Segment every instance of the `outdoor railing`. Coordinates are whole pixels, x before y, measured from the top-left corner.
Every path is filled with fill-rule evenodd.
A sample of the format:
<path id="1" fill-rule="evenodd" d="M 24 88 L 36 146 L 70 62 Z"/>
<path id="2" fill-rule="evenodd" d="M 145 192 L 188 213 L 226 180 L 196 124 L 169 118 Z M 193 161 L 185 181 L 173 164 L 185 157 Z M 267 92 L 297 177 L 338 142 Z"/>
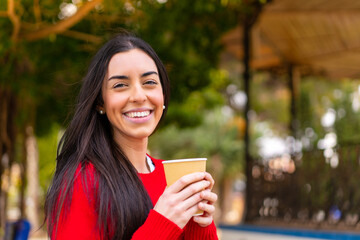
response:
<path id="1" fill-rule="evenodd" d="M 302 154 L 293 156 L 281 156 L 268 159 L 257 160 L 253 166 L 253 187 L 251 201 L 251 206 L 253 213 L 256 211 L 256 220 L 284 222 L 289 222 L 315 226 L 318 228 L 325 227 L 334 227 L 355 229 L 360 225 L 359 221 L 360 213 L 360 185 L 359 181 L 360 171 L 360 146 L 358 143 L 339 147 L 333 150 L 333 159 L 325 158 L 323 150 L 315 150 L 303 152 Z"/>

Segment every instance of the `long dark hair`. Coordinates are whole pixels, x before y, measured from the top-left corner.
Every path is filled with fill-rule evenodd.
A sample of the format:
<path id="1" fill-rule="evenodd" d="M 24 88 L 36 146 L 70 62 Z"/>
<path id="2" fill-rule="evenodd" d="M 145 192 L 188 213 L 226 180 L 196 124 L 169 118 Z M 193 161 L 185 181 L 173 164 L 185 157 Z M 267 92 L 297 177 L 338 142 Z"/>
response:
<path id="1" fill-rule="evenodd" d="M 85 193 L 91 195 L 90 189 L 96 189 L 96 194 L 87 198 L 95 200 L 97 217 L 97 230 L 102 235 L 102 239 L 130 239 L 132 235 L 144 222 L 152 206 L 151 201 L 135 169 L 127 157 L 114 140 L 111 126 L 106 116 L 98 113 L 97 108 L 103 104 L 101 92 L 103 81 L 106 75 L 110 60 L 115 54 L 133 49 L 140 49 L 150 56 L 154 61 L 158 70 L 163 90 L 165 110 L 162 117 L 164 117 L 169 101 L 169 82 L 165 67 L 151 46 L 142 40 L 129 34 L 122 34 L 116 36 L 106 43 L 94 56 L 82 84 L 75 109 L 74 115 L 59 144 L 57 154 L 57 163 L 55 173 L 45 201 L 45 220 L 48 225 L 49 236 L 56 236 L 57 226 L 60 219 L 60 215 L 68 211 L 71 201 L 76 172 L 79 166 Z M 89 183 L 86 169 L 90 162 L 94 167 L 94 178 Z"/>

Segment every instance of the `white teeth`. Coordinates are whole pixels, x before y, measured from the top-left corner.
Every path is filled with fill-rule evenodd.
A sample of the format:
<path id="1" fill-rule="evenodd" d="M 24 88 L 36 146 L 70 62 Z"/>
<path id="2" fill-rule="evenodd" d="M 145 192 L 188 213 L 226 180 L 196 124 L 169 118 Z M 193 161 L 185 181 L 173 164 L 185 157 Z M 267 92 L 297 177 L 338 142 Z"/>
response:
<path id="1" fill-rule="evenodd" d="M 131 112 L 125 113 L 126 116 L 132 118 L 139 118 L 148 116 L 150 113 L 150 111 L 144 111 L 142 112 Z"/>

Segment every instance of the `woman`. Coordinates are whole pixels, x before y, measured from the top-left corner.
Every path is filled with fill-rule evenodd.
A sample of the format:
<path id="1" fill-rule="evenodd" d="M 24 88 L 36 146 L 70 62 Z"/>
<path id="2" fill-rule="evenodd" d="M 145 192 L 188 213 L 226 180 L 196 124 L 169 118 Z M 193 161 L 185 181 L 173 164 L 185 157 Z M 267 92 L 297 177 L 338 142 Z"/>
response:
<path id="1" fill-rule="evenodd" d="M 162 163 L 146 154 L 148 139 L 164 116 L 169 102 L 169 80 L 164 66 L 152 48 L 141 39 L 128 35 L 119 35 L 107 42 L 96 54 L 83 81 L 74 115 L 59 145 L 56 170 L 51 187 L 48 192 L 45 205 L 46 218 L 50 239 L 155 239 L 159 240 L 166 239 L 217 239 L 216 230 L 213 220 L 214 204 L 217 199 L 216 194 L 211 192 L 214 182 L 210 174 L 201 172 L 187 175 L 167 188 Z M 204 210 L 204 215 L 192 217 L 198 209 Z"/>

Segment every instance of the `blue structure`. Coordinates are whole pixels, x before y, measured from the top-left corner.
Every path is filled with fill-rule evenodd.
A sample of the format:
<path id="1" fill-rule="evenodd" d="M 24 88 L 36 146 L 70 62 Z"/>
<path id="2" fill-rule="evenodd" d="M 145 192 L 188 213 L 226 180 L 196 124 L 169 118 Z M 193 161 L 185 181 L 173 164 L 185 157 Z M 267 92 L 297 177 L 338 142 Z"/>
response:
<path id="1" fill-rule="evenodd" d="M 29 236 L 29 234 L 31 227 L 30 222 L 24 219 L 22 219 L 15 222 L 8 222 L 6 225 L 4 240 L 27 240 Z"/>
<path id="2" fill-rule="evenodd" d="M 360 240 L 360 233 L 340 232 L 322 231 L 318 230 L 298 229 L 294 229 L 288 228 L 286 229 L 274 227 L 268 227 L 249 225 L 235 225 L 237 226 L 220 225 L 219 227 L 220 229 L 238 231 L 244 231 L 257 233 L 276 234 L 287 236 L 300 237 L 316 238 L 320 239 L 335 240 Z"/>

